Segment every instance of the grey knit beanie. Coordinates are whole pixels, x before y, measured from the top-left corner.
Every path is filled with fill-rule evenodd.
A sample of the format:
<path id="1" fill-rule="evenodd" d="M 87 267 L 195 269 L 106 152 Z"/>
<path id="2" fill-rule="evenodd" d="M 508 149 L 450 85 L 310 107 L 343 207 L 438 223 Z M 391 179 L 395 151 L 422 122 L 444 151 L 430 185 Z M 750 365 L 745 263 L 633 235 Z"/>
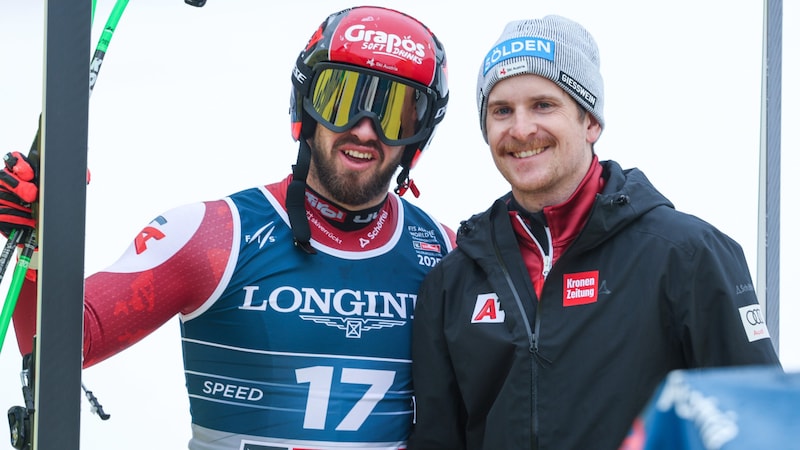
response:
<path id="1" fill-rule="evenodd" d="M 603 108 L 603 81 L 599 69 L 599 52 L 596 44 L 590 33 L 578 23 L 560 16 L 549 15 L 539 19 L 532 19 L 509 22 L 495 45 L 487 54 L 480 67 L 477 83 L 477 102 L 481 129 L 486 140 L 486 104 L 490 91 L 498 81 L 510 76 L 522 74 L 534 74 L 549 79 L 558 85 L 599 121 L 600 125 L 604 128 Z"/>

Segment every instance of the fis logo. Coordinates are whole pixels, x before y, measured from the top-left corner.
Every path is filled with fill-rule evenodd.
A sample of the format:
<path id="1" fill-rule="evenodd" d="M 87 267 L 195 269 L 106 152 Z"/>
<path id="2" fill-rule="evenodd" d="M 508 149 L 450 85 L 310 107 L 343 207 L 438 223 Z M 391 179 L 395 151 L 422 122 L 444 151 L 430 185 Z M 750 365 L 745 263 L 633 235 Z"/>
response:
<path id="1" fill-rule="evenodd" d="M 739 308 L 740 315 L 744 329 L 750 342 L 770 337 L 766 325 L 759 303 Z"/>
<path id="2" fill-rule="evenodd" d="M 263 248 L 266 243 L 270 243 L 275 242 L 275 238 L 273 234 L 275 230 L 274 222 L 273 220 L 259 229 L 252 235 L 245 235 L 245 241 L 249 243 L 254 242 L 258 242 L 259 249 Z"/>
<path id="3" fill-rule="evenodd" d="M 500 323 L 504 322 L 505 314 L 501 308 L 497 293 L 479 294 L 477 298 L 472 316 L 471 323 Z"/>

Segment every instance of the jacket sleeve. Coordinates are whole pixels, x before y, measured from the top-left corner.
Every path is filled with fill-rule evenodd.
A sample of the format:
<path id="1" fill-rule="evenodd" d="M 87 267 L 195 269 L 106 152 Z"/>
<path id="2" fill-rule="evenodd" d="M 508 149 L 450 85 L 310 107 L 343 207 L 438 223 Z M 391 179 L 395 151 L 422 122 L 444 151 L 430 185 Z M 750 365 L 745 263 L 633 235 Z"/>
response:
<path id="1" fill-rule="evenodd" d="M 717 230 L 712 229 L 700 235 L 701 241 L 690 254 L 689 263 L 670 264 L 683 270 L 681 277 L 687 283 L 676 283 L 681 289 L 675 308 L 680 340 L 689 367 L 737 366 L 750 365 L 781 365 L 768 331 L 764 311 L 760 306 L 744 255 L 739 244 Z"/>
<path id="2" fill-rule="evenodd" d="M 465 447 L 463 440 L 463 427 L 460 417 L 460 394 L 451 361 L 443 327 L 447 291 L 443 284 L 443 265 L 439 264 L 428 274 L 419 291 L 414 317 L 412 337 L 412 372 L 415 394 L 415 422 L 408 443 L 408 449 L 456 449 Z"/>

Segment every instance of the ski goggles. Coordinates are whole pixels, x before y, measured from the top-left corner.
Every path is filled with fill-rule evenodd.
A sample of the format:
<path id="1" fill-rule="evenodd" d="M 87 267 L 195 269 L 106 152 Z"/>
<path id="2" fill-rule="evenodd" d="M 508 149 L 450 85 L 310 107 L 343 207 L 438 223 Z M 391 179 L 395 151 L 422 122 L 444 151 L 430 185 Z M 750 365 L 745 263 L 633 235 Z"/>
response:
<path id="1" fill-rule="evenodd" d="M 431 115 L 433 111 L 433 91 L 427 87 L 391 75 L 334 64 L 318 64 L 317 74 L 304 101 L 305 110 L 316 120 L 336 133 L 347 131 L 366 116 L 372 120 L 376 132 L 385 144 L 393 146 L 410 144 L 420 141 L 429 131 L 427 124 L 431 123 Z"/>

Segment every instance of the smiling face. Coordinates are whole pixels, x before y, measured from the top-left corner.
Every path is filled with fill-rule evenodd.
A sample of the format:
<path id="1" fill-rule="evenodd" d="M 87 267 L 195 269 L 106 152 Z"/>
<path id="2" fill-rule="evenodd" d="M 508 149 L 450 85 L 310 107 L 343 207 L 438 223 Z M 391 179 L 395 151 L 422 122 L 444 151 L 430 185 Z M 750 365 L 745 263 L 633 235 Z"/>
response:
<path id="1" fill-rule="evenodd" d="M 567 200 L 576 189 L 589 169 L 592 158 L 592 145 L 599 137 L 602 128 L 594 117 L 580 109 L 576 102 L 560 87 L 548 79 L 534 75 L 525 74 L 513 76 L 497 83 L 490 92 L 487 104 L 486 126 L 488 141 L 495 164 L 503 176 L 511 184 L 513 196 L 526 209 L 535 213 L 546 206 L 562 203 Z"/>
<path id="2" fill-rule="evenodd" d="M 402 156 L 404 146 L 388 146 L 381 142 L 376 133 L 370 119 L 364 118 L 346 132 L 336 133 L 321 125 L 317 125 L 314 137 L 309 143 L 311 148 L 311 163 L 307 180 L 309 186 L 323 196 L 349 210 L 359 210 L 377 205 L 385 198 L 392 178 L 398 167 Z"/>

